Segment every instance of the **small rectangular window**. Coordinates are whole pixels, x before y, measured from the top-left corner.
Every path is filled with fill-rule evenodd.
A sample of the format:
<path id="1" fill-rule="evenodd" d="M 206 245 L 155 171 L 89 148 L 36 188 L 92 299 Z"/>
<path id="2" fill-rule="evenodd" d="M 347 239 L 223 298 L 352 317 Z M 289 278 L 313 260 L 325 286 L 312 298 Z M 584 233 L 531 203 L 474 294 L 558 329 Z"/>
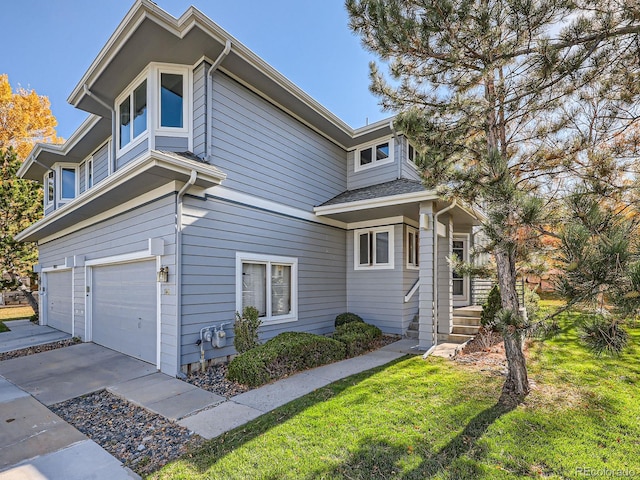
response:
<path id="1" fill-rule="evenodd" d="M 411 227 L 407 227 L 406 244 L 406 253 L 407 251 L 406 259 L 407 267 L 412 268 L 417 268 L 419 265 L 419 235 L 417 230 Z"/>
<path id="2" fill-rule="evenodd" d="M 92 159 L 91 159 L 87 161 L 86 166 L 87 175 L 86 184 L 86 188 L 88 189 L 92 187 L 93 185 L 93 163 Z"/>
<path id="3" fill-rule="evenodd" d="M 369 149 L 362 150 L 360 153 L 360 165 L 366 165 L 371 163 L 372 161 L 372 153 L 371 148 L 367 148 Z"/>
<path id="4" fill-rule="evenodd" d="M 131 130 L 130 126 L 131 120 L 131 100 L 128 96 L 119 106 L 120 126 L 120 140 L 119 144 L 121 148 L 130 143 L 131 139 Z"/>
<path id="5" fill-rule="evenodd" d="M 368 230 L 360 230 L 355 232 L 355 243 L 354 241 L 356 269 L 369 268 L 393 268 L 393 227 L 385 227 Z"/>
<path id="6" fill-rule="evenodd" d="M 76 172 L 75 168 L 61 168 L 61 199 L 71 199 L 75 198 L 76 194 Z"/>
<path id="7" fill-rule="evenodd" d="M 376 161 L 381 161 L 386 159 L 389 158 L 389 143 L 387 142 L 376 146 Z"/>
<path id="8" fill-rule="evenodd" d="M 183 84 L 183 75 L 179 74 L 161 73 L 161 127 L 166 127 L 183 128 L 183 101 L 184 97 Z"/>
<path id="9" fill-rule="evenodd" d="M 147 130 L 147 85 L 145 80 L 140 86 L 135 89 L 133 94 L 134 104 L 133 136 L 135 138 Z"/>
<path id="10" fill-rule="evenodd" d="M 55 176 L 54 171 L 49 171 L 47 175 L 46 188 L 46 196 L 45 196 L 47 204 L 53 204 L 55 197 Z"/>
<path id="11" fill-rule="evenodd" d="M 379 163 L 387 163 L 393 161 L 392 154 L 391 143 L 389 140 L 384 142 L 376 143 L 363 147 L 356 151 L 356 169 L 367 167 L 371 167 Z"/>

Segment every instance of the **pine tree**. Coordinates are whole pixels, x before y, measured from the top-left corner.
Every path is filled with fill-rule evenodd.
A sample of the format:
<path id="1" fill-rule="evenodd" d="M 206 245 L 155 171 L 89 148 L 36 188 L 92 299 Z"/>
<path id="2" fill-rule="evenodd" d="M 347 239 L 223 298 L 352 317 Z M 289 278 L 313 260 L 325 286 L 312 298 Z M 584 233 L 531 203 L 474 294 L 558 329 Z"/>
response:
<path id="1" fill-rule="evenodd" d="M 371 90 L 380 97 L 383 107 L 398 114 L 396 124 L 416 146 L 425 185 L 484 209 L 486 216 L 483 226 L 495 258 L 502 308 L 496 325 L 503 333 L 508 366 L 504 392 L 522 396 L 529 392 L 526 364 L 521 344 L 529 327 L 521 315 L 516 288 L 516 263 L 521 253 L 539 236 L 539 230 L 545 220 L 545 196 L 568 175 L 579 174 L 590 159 L 583 154 L 591 138 L 577 126 L 585 114 L 584 105 L 591 99 L 598 99 L 600 122 L 592 124 L 594 131 L 611 132 L 633 118 L 632 110 L 640 92 L 638 52 L 640 24 L 640 12 L 634 2 L 595 0 L 380 0 L 346 0 L 352 30 L 360 35 L 365 46 L 378 55 L 390 71 L 390 83 L 373 62 L 371 66 Z"/>

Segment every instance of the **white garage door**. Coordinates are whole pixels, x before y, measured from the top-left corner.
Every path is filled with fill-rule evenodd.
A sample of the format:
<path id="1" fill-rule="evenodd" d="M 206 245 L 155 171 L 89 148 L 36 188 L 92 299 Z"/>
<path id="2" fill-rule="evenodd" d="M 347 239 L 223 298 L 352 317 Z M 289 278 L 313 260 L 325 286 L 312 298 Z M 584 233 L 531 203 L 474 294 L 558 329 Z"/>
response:
<path id="1" fill-rule="evenodd" d="M 139 359 L 156 364 L 157 340 L 157 306 L 155 260 L 149 260 L 104 266 L 92 267 L 92 338 L 94 342 Z"/>
<path id="2" fill-rule="evenodd" d="M 47 272 L 46 275 L 45 295 L 46 301 L 46 321 L 49 326 L 68 333 L 72 334 L 72 312 L 73 308 L 72 301 L 72 275 L 71 270 L 56 272 Z"/>

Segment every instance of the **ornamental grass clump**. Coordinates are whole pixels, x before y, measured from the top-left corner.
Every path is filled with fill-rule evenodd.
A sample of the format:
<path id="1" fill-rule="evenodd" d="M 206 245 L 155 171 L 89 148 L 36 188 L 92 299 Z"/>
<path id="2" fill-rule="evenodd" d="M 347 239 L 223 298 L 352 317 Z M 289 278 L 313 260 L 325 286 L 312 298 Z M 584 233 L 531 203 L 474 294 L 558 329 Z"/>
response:
<path id="1" fill-rule="evenodd" d="M 607 318 L 601 315 L 596 315 L 587 320 L 579 329 L 580 338 L 586 344 L 587 348 L 597 355 L 604 355 L 617 356 L 621 354 L 628 342 L 629 338 L 628 334 L 621 324 L 614 319 Z"/>

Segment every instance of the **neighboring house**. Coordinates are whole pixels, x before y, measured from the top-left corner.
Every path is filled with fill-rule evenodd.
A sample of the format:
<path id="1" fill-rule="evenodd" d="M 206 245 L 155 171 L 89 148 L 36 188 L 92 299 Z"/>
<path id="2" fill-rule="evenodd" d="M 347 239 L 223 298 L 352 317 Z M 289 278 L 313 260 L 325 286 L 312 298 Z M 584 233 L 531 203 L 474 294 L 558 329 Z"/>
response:
<path id="1" fill-rule="evenodd" d="M 91 115 L 63 145 L 37 145 L 18 173 L 22 177 L 44 182 L 45 217 L 18 235 L 20 241 L 38 241 L 41 282 L 41 322 L 156 365 L 161 371 L 175 376 L 200 359 L 200 329 L 229 322 L 247 305 L 257 306 L 263 316 L 262 339 L 267 339 L 283 331 L 332 332 L 336 315 L 350 310 L 389 333 L 404 335 L 412 319 L 419 318 L 419 349 L 432 347 L 436 333 L 450 333 L 453 307 L 470 303 L 470 279 L 455 275 L 446 259 L 454 253 L 467 258 L 477 220 L 473 212 L 424 189 L 413 161 L 414 150 L 389 119 L 353 130 L 193 7 L 177 20 L 148 0 L 137 1 L 70 95 L 69 103 Z M 206 359 L 234 354 L 231 324 L 226 326 L 227 347 L 205 346 Z"/>

